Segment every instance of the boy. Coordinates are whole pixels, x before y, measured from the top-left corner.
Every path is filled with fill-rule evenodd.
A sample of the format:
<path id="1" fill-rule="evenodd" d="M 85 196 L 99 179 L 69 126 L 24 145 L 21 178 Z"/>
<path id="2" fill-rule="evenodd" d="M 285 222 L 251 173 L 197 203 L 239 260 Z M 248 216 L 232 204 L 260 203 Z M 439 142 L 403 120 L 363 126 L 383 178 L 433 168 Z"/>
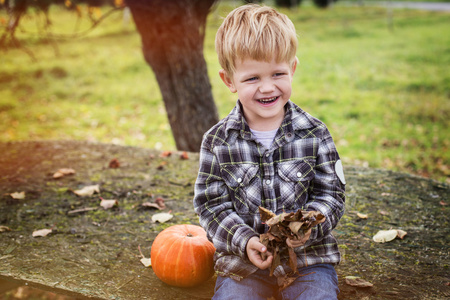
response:
<path id="1" fill-rule="evenodd" d="M 286 299 L 337 299 L 338 289 L 337 276 L 333 266 L 339 262 L 340 256 L 336 240 L 330 233 L 344 213 L 345 181 L 340 160 L 331 136 L 325 125 L 302 110 L 290 100 L 292 78 L 297 66 L 297 37 L 293 23 L 284 15 L 271 8 L 252 4 L 238 7 L 227 16 L 216 35 L 216 49 L 222 69 L 219 74 L 225 84 L 239 99 L 230 114 L 209 130 L 204 136 L 200 152 L 200 167 L 195 187 L 194 206 L 201 224 L 216 248 L 215 258 L 215 269 L 218 275 L 214 299 L 267 299 L 271 297 Z M 286 239 L 286 245 L 293 248 L 296 253 L 299 276 L 287 287 L 280 289 L 276 280 L 294 274 L 287 263 L 288 257 L 281 257 L 281 265 L 276 268 L 273 276 L 269 276 L 269 268 L 274 257 L 259 240 L 259 235 L 267 231 L 268 227 L 260 221 L 259 205 L 277 214 L 299 210 L 318 211 L 326 217 L 325 222 L 312 228 L 302 240 Z"/>

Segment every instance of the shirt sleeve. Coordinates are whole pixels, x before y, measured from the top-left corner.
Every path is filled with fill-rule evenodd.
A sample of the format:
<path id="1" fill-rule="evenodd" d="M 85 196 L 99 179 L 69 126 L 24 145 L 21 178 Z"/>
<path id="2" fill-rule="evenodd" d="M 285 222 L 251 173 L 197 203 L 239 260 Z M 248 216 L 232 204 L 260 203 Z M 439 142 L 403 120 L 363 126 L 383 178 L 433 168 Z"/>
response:
<path id="1" fill-rule="evenodd" d="M 336 164 L 340 165 L 340 159 L 334 143 L 329 131 L 325 128 L 324 133 L 319 144 L 316 162 L 316 174 L 311 186 L 310 198 L 305 206 L 306 210 L 320 211 L 326 218 L 325 222 L 312 228 L 311 235 L 308 244 L 318 242 L 331 233 L 338 223 L 344 212 L 345 206 L 345 181 L 342 173 L 337 174 L 336 169 Z"/>
<path id="2" fill-rule="evenodd" d="M 208 239 L 215 245 L 216 251 L 225 254 L 233 254 L 248 260 L 246 253 L 246 246 L 249 239 L 254 236 L 259 235 L 248 225 L 244 221 L 235 211 L 226 185 L 220 175 L 220 167 L 216 157 L 204 140 L 200 152 L 200 163 L 198 175 L 195 185 L 194 208 L 199 217 L 200 225 L 206 230 Z"/>

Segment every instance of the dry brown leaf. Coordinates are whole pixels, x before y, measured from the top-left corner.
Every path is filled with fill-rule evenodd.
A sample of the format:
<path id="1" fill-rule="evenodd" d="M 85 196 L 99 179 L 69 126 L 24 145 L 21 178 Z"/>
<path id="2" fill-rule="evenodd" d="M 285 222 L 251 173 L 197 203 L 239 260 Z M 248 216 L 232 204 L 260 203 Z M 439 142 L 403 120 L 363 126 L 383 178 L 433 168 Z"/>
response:
<path id="1" fill-rule="evenodd" d="M 145 208 L 154 208 L 160 210 L 161 210 L 165 209 L 166 205 L 165 207 L 164 199 L 160 197 L 159 197 L 157 198 L 156 198 L 155 202 L 145 202 L 140 205 L 140 207 Z"/>
<path id="2" fill-rule="evenodd" d="M 12 231 L 11 230 L 9 227 L 5 226 L 1 225 L 3 226 L 0 226 L 0 232 Z"/>
<path id="3" fill-rule="evenodd" d="M 25 199 L 25 192 L 23 191 L 21 192 L 16 192 L 8 194 L 12 197 L 12 198 L 17 200 L 21 200 Z"/>
<path id="4" fill-rule="evenodd" d="M 74 191 L 75 194 L 82 197 L 87 196 L 91 196 L 95 193 L 100 193 L 99 186 L 100 185 L 92 185 L 90 186 L 86 186 L 81 189 L 77 190 Z"/>
<path id="5" fill-rule="evenodd" d="M 165 168 L 163 167 L 167 165 L 167 161 L 162 161 L 157 167 L 158 170 L 162 170 Z"/>
<path id="6" fill-rule="evenodd" d="M 408 233 L 402 230 L 397 230 L 397 237 L 400 237 L 398 238 L 403 239 L 404 237 L 404 236 L 408 235 L 406 234 Z"/>
<path id="7" fill-rule="evenodd" d="M 160 157 L 170 157 L 172 154 L 172 152 L 170 151 L 163 151 L 160 155 Z"/>
<path id="8" fill-rule="evenodd" d="M 272 218 L 276 216 L 276 214 L 265 208 L 260 206 L 259 209 L 259 210 L 261 217 L 262 222 L 265 222 Z"/>
<path id="9" fill-rule="evenodd" d="M 303 222 L 295 221 L 297 222 L 290 222 L 289 225 L 289 229 L 294 233 L 296 233 L 300 231 L 301 227 L 303 224 Z"/>
<path id="10" fill-rule="evenodd" d="M 276 214 L 265 208 L 259 207 L 262 222 L 269 226 L 269 230 L 265 233 L 260 235 L 260 242 L 266 245 L 269 252 L 273 254 L 273 258 L 270 270 L 270 276 L 272 276 L 274 271 L 281 262 L 281 256 L 285 257 L 289 257 L 288 263 L 294 273 L 297 273 L 297 258 L 295 253 L 292 248 L 288 247 L 286 243 L 287 238 L 298 240 L 306 235 L 305 233 L 310 232 L 310 228 L 325 221 L 325 216 L 316 211 L 304 211 L 300 209 L 295 212 Z"/>
<path id="11" fill-rule="evenodd" d="M 145 208 L 154 208 L 160 210 L 161 210 L 160 206 L 156 203 L 149 202 L 145 202 L 141 204 L 140 207 Z"/>
<path id="12" fill-rule="evenodd" d="M 274 248 L 273 246 L 270 252 L 273 253 L 273 258 L 272 263 L 270 269 L 270 276 L 273 276 L 274 270 L 281 264 L 281 260 L 279 248 L 279 244 L 276 244 Z"/>
<path id="13" fill-rule="evenodd" d="M 109 168 L 118 168 L 120 167 L 120 163 L 117 158 L 113 158 L 109 163 Z"/>
<path id="14" fill-rule="evenodd" d="M 89 211 L 97 210 L 99 208 L 95 207 L 89 207 L 85 208 L 82 208 L 74 210 L 69 211 L 67 214 L 72 215 L 70 214 L 83 213 Z"/>
<path id="15" fill-rule="evenodd" d="M 394 240 L 397 236 L 397 230 L 380 230 L 373 236 L 373 240 L 378 243 L 383 243 L 388 242 Z"/>
<path id="16" fill-rule="evenodd" d="M 184 160 L 188 160 L 189 158 L 188 153 L 186 151 L 182 152 L 182 154 L 180 155 L 180 159 Z"/>
<path id="17" fill-rule="evenodd" d="M 32 233 L 32 236 L 35 237 L 44 237 L 48 235 L 48 234 L 52 232 L 52 230 L 50 229 L 40 229 L 42 230 L 37 230 Z"/>
<path id="18" fill-rule="evenodd" d="M 368 219 L 368 215 L 367 214 L 363 214 L 358 212 L 357 215 L 360 219 Z"/>
<path id="19" fill-rule="evenodd" d="M 152 265 L 151 262 L 151 258 L 141 258 L 140 261 L 145 267 L 150 267 Z"/>
<path id="20" fill-rule="evenodd" d="M 140 262 L 146 267 L 150 267 L 151 265 L 151 258 L 147 258 L 143 255 L 141 250 L 140 245 L 138 245 L 138 249 L 140 254 L 142 258 L 141 257 Z"/>
<path id="21" fill-rule="evenodd" d="M 391 241 L 398 237 L 401 239 L 408 233 L 402 230 L 390 229 L 392 230 L 382 230 L 378 231 L 376 235 L 373 238 L 374 241 L 378 243 L 383 243 Z"/>
<path id="22" fill-rule="evenodd" d="M 283 277 L 278 277 L 277 280 L 278 285 L 281 291 L 282 290 L 284 289 L 294 282 L 297 278 L 298 277 L 290 277 L 287 276 Z"/>
<path id="23" fill-rule="evenodd" d="M 116 206 L 118 206 L 118 204 L 119 204 L 117 200 L 113 199 L 109 200 L 105 199 L 101 199 L 100 206 L 101 206 L 105 209 L 110 209 Z"/>
<path id="24" fill-rule="evenodd" d="M 155 201 L 155 203 L 159 205 L 160 207 L 160 209 L 164 209 L 166 207 L 164 201 L 164 199 L 160 197 L 157 197 Z"/>
<path id="25" fill-rule="evenodd" d="M 372 287 L 373 285 L 373 284 L 360 278 L 361 277 L 353 276 L 346 276 L 345 279 L 346 284 L 357 287 Z"/>
<path id="26" fill-rule="evenodd" d="M 56 179 L 58 179 L 68 175 L 72 175 L 76 173 L 74 169 L 70 168 L 62 168 L 53 174 L 53 178 Z"/>
<path id="27" fill-rule="evenodd" d="M 297 257 L 295 252 L 293 248 L 289 247 L 288 246 L 289 260 L 289 266 L 291 269 L 292 270 L 297 270 Z"/>
<path id="28" fill-rule="evenodd" d="M 159 213 L 152 216 L 152 221 L 155 222 L 164 223 L 168 221 L 173 218 L 173 215 L 169 213 Z"/>

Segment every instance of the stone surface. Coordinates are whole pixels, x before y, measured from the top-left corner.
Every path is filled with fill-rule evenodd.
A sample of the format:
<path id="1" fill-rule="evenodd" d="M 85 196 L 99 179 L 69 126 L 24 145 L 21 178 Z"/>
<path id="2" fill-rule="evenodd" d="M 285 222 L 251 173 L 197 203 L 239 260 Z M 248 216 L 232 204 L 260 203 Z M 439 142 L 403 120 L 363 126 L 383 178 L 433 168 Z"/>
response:
<path id="1" fill-rule="evenodd" d="M 184 289 L 171 287 L 158 280 L 152 270 L 141 265 L 139 245 L 145 257 L 149 257 L 152 242 L 159 232 L 170 225 L 184 223 L 199 224 L 192 206 L 193 186 L 198 168 L 198 154 L 188 153 L 188 159 L 181 159 L 182 152 L 173 152 L 169 157 L 153 150 L 131 147 L 68 141 L 51 142 L 30 142 L 0 143 L 0 226 L 6 226 L 12 230 L 0 232 L 0 280 L 37 287 L 59 293 L 90 299 L 210 299 L 213 290 L 214 278 L 199 287 Z M 341 293 L 338 299 L 442 299 L 450 297 L 449 277 L 449 217 L 450 187 L 442 183 L 406 174 L 382 170 L 344 166 L 347 183 L 346 213 L 335 231 L 344 258 L 337 268 Z M 159 210 L 142 208 L 141 203 L 154 201 L 159 197 L 163 198 L 167 207 L 163 211 L 172 213 L 175 217 L 165 224 L 153 223 L 150 218 Z M 383 244 L 376 243 L 371 239 L 377 231 L 391 229 L 403 229 L 408 235 Z M 88 197 L 77 197 L 72 191 L 99 183 L 101 193 Z M 353 287 L 345 283 L 345 276 L 358 276 L 374 285 L 369 288 Z M 119 206 L 107 211 L 99 206 L 100 199 L 117 199 Z M 52 175 L 60 168 L 73 168 L 77 173 L 55 180 Z M 54 229 L 47 237 L 32 237 L 33 231 L 45 228 Z M 10 194 L 25 191 L 25 200 L 13 199 Z M 119 168 L 110 168 L 108 163 L 116 157 Z M 358 218 L 357 212 L 369 215 L 367 219 Z M 84 208 L 92 209 L 84 212 L 69 213 Z"/>

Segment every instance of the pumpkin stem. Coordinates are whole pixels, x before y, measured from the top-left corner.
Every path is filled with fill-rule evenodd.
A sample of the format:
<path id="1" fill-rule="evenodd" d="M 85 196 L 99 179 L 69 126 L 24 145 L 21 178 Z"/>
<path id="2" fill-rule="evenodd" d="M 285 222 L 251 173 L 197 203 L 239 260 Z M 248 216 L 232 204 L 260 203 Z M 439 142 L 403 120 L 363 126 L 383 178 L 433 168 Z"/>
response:
<path id="1" fill-rule="evenodd" d="M 193 237 L 193 236 L 190 232 L 189 234 L 188 232 L 187 237 Z"/>

